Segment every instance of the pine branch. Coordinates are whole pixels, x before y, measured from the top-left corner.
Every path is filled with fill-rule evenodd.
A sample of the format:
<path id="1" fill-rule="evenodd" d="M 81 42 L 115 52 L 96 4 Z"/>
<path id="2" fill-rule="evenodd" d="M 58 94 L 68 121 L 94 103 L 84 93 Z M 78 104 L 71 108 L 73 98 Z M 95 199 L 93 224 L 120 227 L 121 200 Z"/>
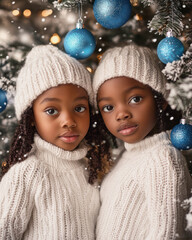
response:
<path id="1" fill-rule="evenodd" d="M 185 34 L 186 42 L 190 45 L 192 42 L 192 23 L 190 18 L 187 18 L 190 16 L 187 16 L 184 20 L 185 32 L 187 33 Z"/>
<path id="2" fill-rule="evenodd" d="M 80 2 L 80 0 L 48 0 L 48 2 L 53 4 L 53 6 L 59 10 L 63 9 L 64 8 L 71 9 L 77 7 Z M 94 1 L 90 0 L 81 0 L 82 4 L 83 5 L 88 3 L 92 3 Z"/>
<path id="3" fill-rule="evenodd" d="M 11 79 L 16 76 L 19 70 L 23 64 L 24 62 L 24 58 L 27 53 L 31 48 L 29 46 L 16 42 L 6 47 L 0 45 L 0 78 L 4 78 Z M 22 54 L 22 61 L 20 61 L 14 58 L 14 54 L 18 51 L 20 51 Z"/>
<path id="4" fill-rule="evenodd" d="M 141 3 L 143 3 L 144 7 L 151 6 L 149 5 L 154 4 L 154 0 L 141 0 Z"/>
<path id="5" fill-rule="evenodd" d="M 192 117 L 192 112 L 190 112 L 192 109 L 192 101 L 191 103 L 192 95 L 192 43 L 189 48 L 186 52 L 180 59 L 180 60 L 172 62 L 173 63 L 168 63 L 163 71 L 169 82 L 167 84 L 167 88 L 170 92 L 168 99 L 169 104 L 174 108 L 178 110 L 182 110 L 186 115 L 187 111 L 191 116 L 189 117 Z"/>
<path id="6" fill-rule="evenodd" d="M 175 36 L 180 35 L 183 30 L 183 12 L 182 14 L 183 9 L 182 5 L 186 5 L 187 8 L 192 8 L 192 1 L 186 0 L 141 0 L 141 1 L 144 5 L 144 7 L 149 6 L 152 4 L 156 4 L 157 8 L 155 15 L 148 25 L 151 31 L 155 31 L 161 35 L 166 35 L 167 32 L 171 29 L 172 29 L 172 31 Z"/>

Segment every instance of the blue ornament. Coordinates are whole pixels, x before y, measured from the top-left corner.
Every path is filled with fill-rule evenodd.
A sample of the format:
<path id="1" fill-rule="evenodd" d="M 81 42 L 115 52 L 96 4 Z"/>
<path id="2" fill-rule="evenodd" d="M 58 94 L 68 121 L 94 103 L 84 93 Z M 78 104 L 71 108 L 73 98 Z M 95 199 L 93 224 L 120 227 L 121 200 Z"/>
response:
<path id="1" fill-rule="evenodd" d="M 0 89 L 0 112 L 4 111 L 7 105 L 7 101 L 6 92 L 4 90 Z"/>
<path id="2" fill-rule="evenodd" d="M 64 46 L 66 53 L 73 57 L 77 59 L 83 59 L 87 58 L 94 52 L 96 45 L 95 39 L 94 38 L 91 32 L 83 28 L 79 27 L 76 28 L 67 33 L 64 40 Z"/>
<path id="3" fill-rule="evenodd" d="M 121 26 L 127 22 L 131 15 L 131 5 L 129 0 L 95 0 L 93 7 L 94 15 L 98 23 L 99 23 L 104 27 L 109 29 L 113 29 L 121 27 Z"/>
<path id="4" fill-rule="evenodd" d="M 178 39 L 172 36 L 162 39 L 159 43 L 157 49 L 157 54 L 160 60 L 165 64 L 169 63 L 168 62 L 172 63 L 174 61 L 179 60 L 182 55 L 183 55 L 184 51 L 184 47 L 181 41 Z"/>
<path id="5" fill-rule="evenodd" d="M 171 132 L 171 141 L 174 147 L 175 146 L 177 149 L 182 150 L 190 150 L 188 149 L 192 148 L 192 125 L 185 123 L 180 123 L 173 128 Z"/>

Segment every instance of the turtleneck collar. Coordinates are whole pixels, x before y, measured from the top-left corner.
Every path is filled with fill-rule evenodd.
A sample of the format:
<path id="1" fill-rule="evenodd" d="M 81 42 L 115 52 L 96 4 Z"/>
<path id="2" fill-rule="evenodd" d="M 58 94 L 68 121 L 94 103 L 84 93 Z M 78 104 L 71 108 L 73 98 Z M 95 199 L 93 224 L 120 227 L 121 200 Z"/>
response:
<path id="1" fill-rule="evenodd" d="M 75 167 L 80 164 L 78 160 L 80 160 L 86 156 L 88 149 L 84 141 L 78 146 L 78 148 L 72 151 L 67 151 L 60 148 L 52 144 L 47 142 L 41 138 L 37 133 L 34 138 L 34 149 L 36 157 L 50 166 L 59 169 L 63 169 L 68 170 Z"/>
<path id="2" fill-rule="evenodd" d="M 158 134 L 152 135 L 154 136 L 147 137 L 139 142 L 135 143 L 124 143 L 125 149 L 130 152 L 138 151 L 142 151 L 149 150 L 151 148 L 155 147 L 158 143 L 163 142 L 166 144 L 170 144 L 170 131 L 165 131 L 167 132 L 162 132 Z"/>

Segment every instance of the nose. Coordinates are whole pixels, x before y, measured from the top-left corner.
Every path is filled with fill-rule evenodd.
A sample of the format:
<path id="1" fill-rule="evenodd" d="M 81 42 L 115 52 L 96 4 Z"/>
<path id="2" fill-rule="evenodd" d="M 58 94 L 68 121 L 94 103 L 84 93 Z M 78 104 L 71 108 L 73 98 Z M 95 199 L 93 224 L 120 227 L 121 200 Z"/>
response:
<path id="1" fill-rule="evenodd" d="M 122 109 L 119 109 L 116 116 L 116 120 L 119 121 L 125 120 L 130 118 L 131 117 L 131 113 L 125 108 L 120 108 Z"/>
<path id="2" fill-rule="evenodd" d="M 66 112 L 62 114 L 61 117 L 60 121 L 61 125 L 61 127 L 73 128 L 77 126 L 76 122 L 71 113 L 70 112 Z"/>

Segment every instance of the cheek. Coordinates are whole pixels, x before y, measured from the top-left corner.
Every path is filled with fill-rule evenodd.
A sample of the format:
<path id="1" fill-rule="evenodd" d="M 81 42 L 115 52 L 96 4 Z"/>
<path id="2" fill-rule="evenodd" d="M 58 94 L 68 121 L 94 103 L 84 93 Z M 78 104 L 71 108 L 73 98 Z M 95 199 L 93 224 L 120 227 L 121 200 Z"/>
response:
<path id="1" fill-rule="evenodd" d="M 102 114 L 104 115 L 101 114 L 103 118 L 105 125 L 110 132 L 114 134 L 115 131 L 116 133 L 115 129 L 115 125 L 114 118 L 111 113 L 110 115 L 107 114 Z"/>
<path id="2" fill-rule="evenodd" d="M 43 114 L 37 114 L 39 115 L 34 114 L 34 117 L 36 130 L 41 137 L 46 140 L 47 137 L 54 136 L 55 133 L 57 129 L 55 124 L 54 122 L 50 122 Z"/>
<path id="3" fill-rule="evenodd" d="M 149 104 L 151 105 L 145 105 L 147 106 L 134 114 L 138 114 L 139 113 L 142 118 L 140 118 L 141 123 L 146 126 L 146 130 L 148 128 L 153 128 L 155 126 L 157 119 L 155 105 L 151 104 L 153 105 Z"/>
<path id="4" fill-rule="evenodd" d="M 38 133 L 42 138 L 46 140 L 48 137 L 49 139 L 49 137 L 54 135 L 56 129 L 53 125 L 53 124 L 51 125 L 49 124 L 45 121 L 43 121 L 43 123 L 40 121 L 36 121 L 35 126 Z"/>

